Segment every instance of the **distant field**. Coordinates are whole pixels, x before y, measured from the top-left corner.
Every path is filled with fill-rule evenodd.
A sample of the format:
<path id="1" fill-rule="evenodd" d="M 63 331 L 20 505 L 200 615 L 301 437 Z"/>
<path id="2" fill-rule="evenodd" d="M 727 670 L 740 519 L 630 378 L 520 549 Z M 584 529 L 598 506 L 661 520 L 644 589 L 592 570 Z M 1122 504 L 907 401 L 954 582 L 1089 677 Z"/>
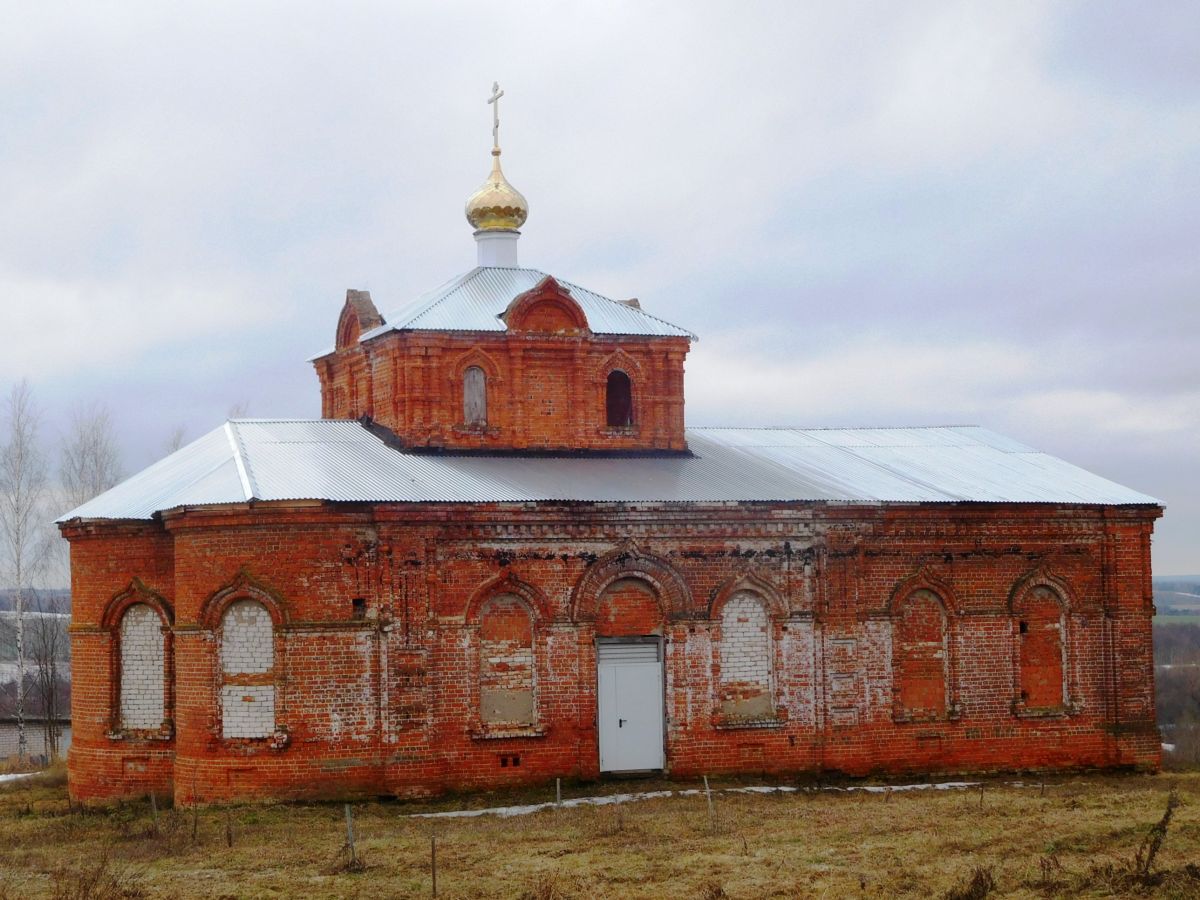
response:
<path id="1" fill-rule="evenodd" d="M 1200 624 L 1200 613 L 1195 614 L 1158 614 L 1153 619 L 1153 624 L 1161 626 L 1176 624 Z"/>
<path id="2" fill-rule="evenodd" d="M 1165 607 L 1176 608 L 1191 608 L 1200 610 L 1200 595 L 1190 592 L 1175 591 L 1155 589 L 1154 594 L 1155 603 L 1161 608 Z"/>
<path id="3" fill-rule="evenodd" d="M 547 800 L 553 789 L 414 804 L 369 802 L 355 805 L 358 850 L 366 866 L 361 872 L 346 872 L 344 817 L 340 805 L 274 805 L 202 810 L 194 843 L 190 810 L 162 810 L 156 830 L 147 801 L 106 812 L 70 812 L 61 784 L 0 786 L 0 897 L 394 897 L 430 897 L 430 837 L 436 834 L 441 898 L 584 898 L 935 897 L 976 882 L 975 898 L 990 879 L 996 896 L 1197 896 L 1200 870 L 1187 864 L 1200 859 L 1200 775 L 1088 776 L 1020 787 L 999 780 L 975 789 L 887 794 L 814 790 L 774 795 L 716 794 L 714 828 L 703 796 L 671 797 L 621 805 L 544 811 L 516 818 L 411 819 L 414 812 Z M 1130 865 L 1140 844 L 1164 812 L 1170 787 L 1177 787 L 1181 800 L 1145 886 L 1135 881 Z M 566 795 L 680 786 L 626 782 L 572 787 Z"/>

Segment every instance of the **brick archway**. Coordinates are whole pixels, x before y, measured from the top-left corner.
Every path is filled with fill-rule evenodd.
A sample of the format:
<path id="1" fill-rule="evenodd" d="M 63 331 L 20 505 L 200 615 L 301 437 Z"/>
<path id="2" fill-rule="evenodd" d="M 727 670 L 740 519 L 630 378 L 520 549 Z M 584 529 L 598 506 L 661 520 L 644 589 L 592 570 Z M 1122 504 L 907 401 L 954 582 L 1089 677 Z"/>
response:
<path id="1" fill-rule="evenodd" d="M 126 588 L 113 597 L 106 607 L 100 619 L 100 627 L 108 633 L 110 677 L 109 686 L 108 735 L 112 738 L 134 737 L 168 740 L 174 736 L 175 702 L 175 670 L 173 625 L 174 611 L 170 603 L 160 594 L 147 587 L 140 579 L 135 577 Z M 135 606 L 145 606 L 152 610 L 161 622 L 162 682 L 162 716 L 160 725 L 149 727 L 136 727 L 128 732 L 122 725 L 122 706 L 123 665 L 122 656 L 122 625 L 126 614 Z"/>
<path id="2" fill-rule="evenodd" d="M 1072 592 L 1065 581 L 1043 566 L 1039 566 L 1017 580 L 1009 593 L 1008 606 L 1010 613 L 1016 615 L 1033 592 L 1039 588 L 1047 589 L 1056 595 L 1065 615 L 1076 610 Z"/>
<path id="3" fill-rule="evenodd" d="M 105 608 L 100 621 L 101 628 L 108 629 L 117 628 L 124 613 L 130 606 L 140 603 L 153 608 L 162 620 L 164 628 L 170 628 L 174 621 L 174 612 L 170 603 L 160 594 L 147 587 L 140 579 L 135 577 L 126 588 L 113 597 Z"/>
<path id="4" fill-rule="evenodd" d="M 935 595 L 944 607 L 947 618 L 951 619 L 959 613 L 959 603 L 951 585 L 927 567 L 923 566 L 913 574 L 897 583 L 889 596 L 887 608 L 889 614 L 894 614 L 898 606 L 918 591 L 925 590 Z"/>
<path id="5" fill-rule="evenodd" d="M 512 594 L 522 599 L 529 608 L 536 622 L 550 621 L 553 617 L 549 602 L 543 593 L 531 584 L 523 581 L 511 573 L 504 573 L 485 582 L 477 588 L 468 601 L 464 614 L 464 622 L 469 625 L 478 624 L 481 611 L 485 604 L 495 597 L 504 594 Z"/>
<path id="6" fill-rule="evenodd" d="M 616 582 L 627 579 L 644 582 L 653 589 L 664 620 L 686 617 L 692 609 L 691 593 L 682 577 L 666 561 L 640 550 L 634 544 L 627 544 L 610 552 L 591 565 L 581 578 L 574 591 L 571 605 L 572 621 L 595 623 L 601 600 L 606 590 Z"/>
<path id="7" fill-rule="evenodd" d="M 788 605 L 776 586 L 765 578 L 752 571 L 744 571 L 729 578 L 713 592 L 709 606 L 708 617 L 714 622 L 720 619 L 724 606 L 736 593 L 747 592 L 757 595 L 763 602 L 770 616 L 774 619 L 785 619 L 788 614 Z"/>
<path id="8" fill-rule="evenodd" d="M 243 570 L 238 573 L 229 583 L 212 594 L 202 608 L 198 621 L 201 627 L 210 631 L 219 628 L 225 610 L 234 602 L 245 599 L 258 601 L 268 610 L 275 628 L 279 628 L 288 622 L 286 608 L 278 593 L 266 587 Z"/>

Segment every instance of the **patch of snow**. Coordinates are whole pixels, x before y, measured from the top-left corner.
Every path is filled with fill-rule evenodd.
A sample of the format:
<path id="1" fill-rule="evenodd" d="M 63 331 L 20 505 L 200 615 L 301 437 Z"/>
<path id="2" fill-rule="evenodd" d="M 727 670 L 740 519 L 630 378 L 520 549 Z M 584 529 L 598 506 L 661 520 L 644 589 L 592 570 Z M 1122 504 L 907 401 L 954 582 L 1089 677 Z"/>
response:
<path id="1" fill-rule="evenodd" d="M 1165 742 L 1161 744 L 1162 750 L 1169 753 L 1175 751 L 1176 747 L 1176 743 L 1167 743 Z"/>
<path id="2" fill-rule="evenodd" d="M 527 805 L 409 814 L 409 818 L 469 818 L 491 815 L 506 817 L 525 815 L 548 809 L 609 805 L 672 797 L 690 797 L 702 795 L 705 790 L 698 788 L 678 790 L 664 790 L 567 799 L 562 801 L 561 806 L 553 801 Z M 870 785 L 864 786 L 801 788 L 790 786 L 753 786 L 732 788 L 714 789 L 712 793 L 745 794 L 792 793 L 802 791 L 849 792 L 860 791 L 876 793 L 931 790 L 960 790 L 979 786 L 980 782 L 944 782 L 887 786 Z"/>
<path id="3" fill-rule="evenodd" d="M 28 773 L 0 774 L 0 783 L 1 783 L 30 777 L 38 773 L 32 772 Z"/>

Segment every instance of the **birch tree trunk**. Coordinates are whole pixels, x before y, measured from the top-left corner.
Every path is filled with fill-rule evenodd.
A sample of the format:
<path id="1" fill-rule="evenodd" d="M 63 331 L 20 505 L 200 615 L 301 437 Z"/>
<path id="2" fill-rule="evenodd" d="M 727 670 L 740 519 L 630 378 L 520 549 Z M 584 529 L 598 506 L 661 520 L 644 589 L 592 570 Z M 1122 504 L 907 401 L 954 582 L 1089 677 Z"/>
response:
<path id="1" fill-rule="evenodd" d="M 0 567 L 15 592 L 16 684 L 16 714 L 18 734 L 18 760 L 23 764 L 27 758 L 28 747 L 25 723 L 26 687 L 25 609 L 27 593 L 47 558 L 51 546 L 46 526 L 47 514 L 46 506 L 47 474 L 45 459 L 39 444 L 39 418 L 28 381 L 21 380 L 11 390 L 4 407 L 5 419 L 0 437 L 5 442 L 0 450 L 0 556 Z"/>

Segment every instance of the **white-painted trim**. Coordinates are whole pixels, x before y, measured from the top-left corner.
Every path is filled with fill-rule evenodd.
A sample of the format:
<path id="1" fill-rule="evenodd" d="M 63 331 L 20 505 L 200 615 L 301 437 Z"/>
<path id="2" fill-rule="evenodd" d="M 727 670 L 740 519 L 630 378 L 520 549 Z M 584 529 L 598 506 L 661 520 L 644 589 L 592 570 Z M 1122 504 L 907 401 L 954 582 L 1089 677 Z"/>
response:
<path id="1" fill-rule="evenodd" d="M 254 499 L 254 495 L 249 476 L 241 451 L 239 444 L 233 430 L 233 423 L 227 421 L 224 427 L 233 452 L 234 459 L 241 484 L 247 501 Z"/>
<path id="2" fill-rule="evenodd" d="M 477 246 L 477 266 L 485 267 L 518 268 L 518 260 L 517 243 L 521 233 L 514 231 L 478 231 L 474 233 Z"/>

